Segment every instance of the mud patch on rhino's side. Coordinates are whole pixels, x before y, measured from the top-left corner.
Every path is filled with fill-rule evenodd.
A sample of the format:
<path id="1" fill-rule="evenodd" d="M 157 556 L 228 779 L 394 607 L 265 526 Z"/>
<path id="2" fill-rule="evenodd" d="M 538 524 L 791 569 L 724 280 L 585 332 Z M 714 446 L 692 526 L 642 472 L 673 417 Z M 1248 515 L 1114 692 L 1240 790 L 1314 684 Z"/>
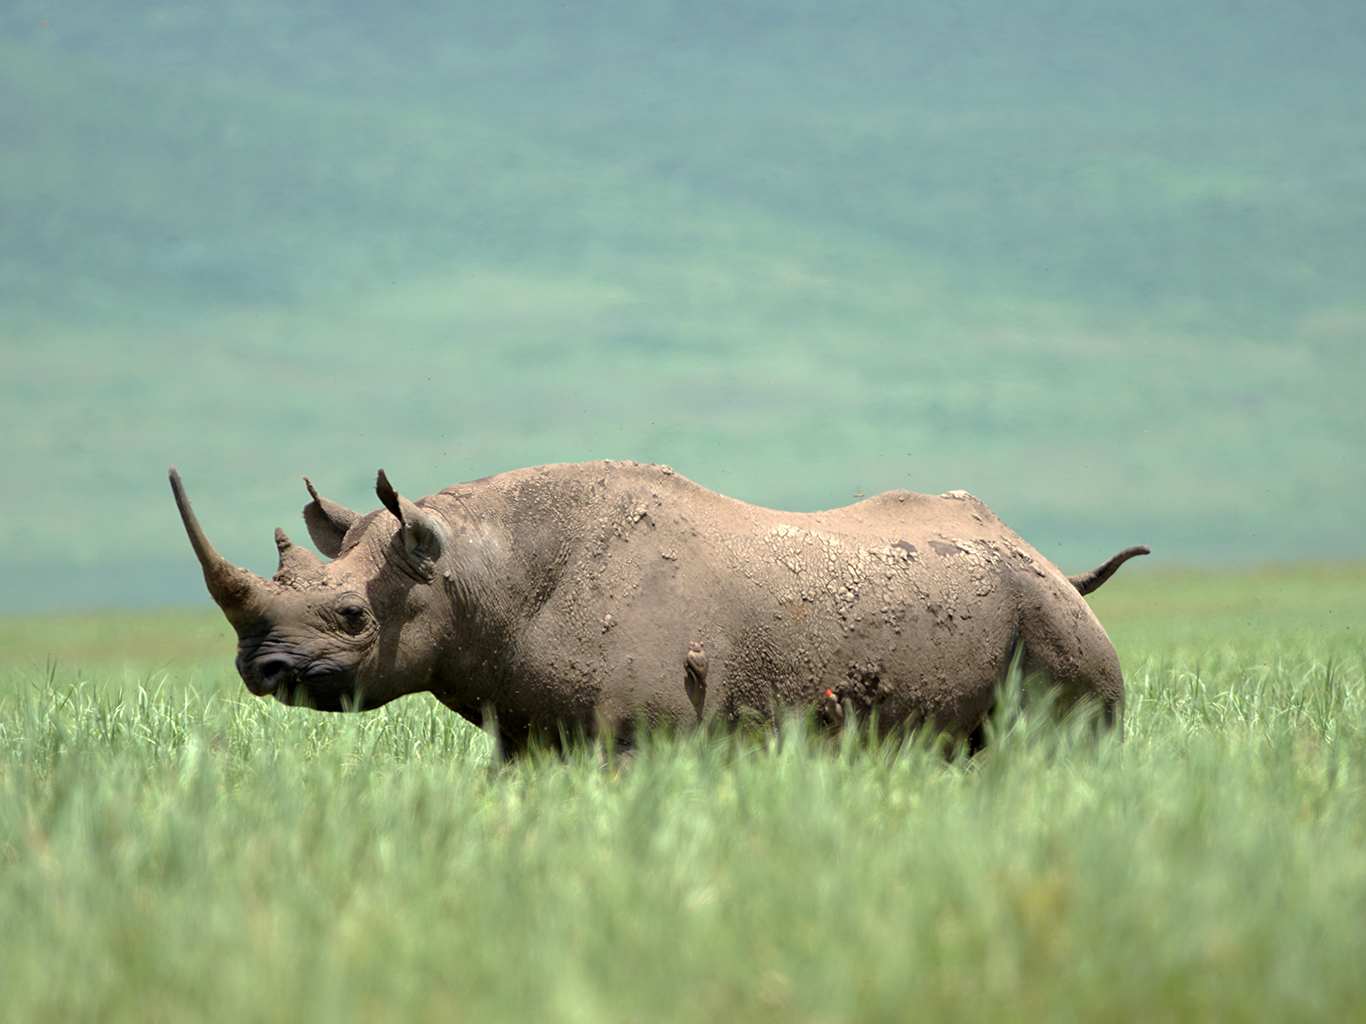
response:
<path id="1" fill-rule="evenodd" d="M 926 604 L 926 610 L 929 614 L 934 625 L 944 628 L 950 632 L 954 632 L 958 626 L 954 611 L 941 601 L 929 600 Z"/>

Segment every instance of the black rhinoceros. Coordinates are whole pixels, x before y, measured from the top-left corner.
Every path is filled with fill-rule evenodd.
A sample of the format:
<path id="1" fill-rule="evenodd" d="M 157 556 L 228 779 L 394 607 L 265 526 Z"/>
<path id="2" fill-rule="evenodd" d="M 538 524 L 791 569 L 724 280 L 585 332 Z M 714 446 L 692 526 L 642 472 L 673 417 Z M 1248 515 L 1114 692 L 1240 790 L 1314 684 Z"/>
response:
<path id="1" fill-rule="evenodd" d="M 757 507 L 713 493 L 663 466 L 593 461 L 523 469 L 452 487 L 414 503 L 398 495 L 381 470 L 376 486 L 383 508 L 362 516 L 311 492 L 303 517 L 326 563 L 276 530 L 280 569 L 268 580 L 230 564 L 217 553 L 199 526 L 174 467 L 169 476 L 181 515 L 212 595 L 239 636 L 237 667 L 249 691 L 323 710 L 374 708 L 404 694 L 425 691 L 476 724 L 492 713 L 506 753 L 521 751 L 534 736 L 556 746 L 564 737 L 609 735 L 628 745 L 636 725 L 770 720 L 783 709 L 874 714 L 883 729 L 927 725 L 959 738 L 977 736 L 1019 644 L 1027 667 L 1047 674 L 1065 707 L 1082 697 L 1098 697 L 1107 722 L 1120 723 L 1125 691 L 1115 650 L 1082 596 L 1105 581 L 1124 560 L 1148 549 L 1131 547 L 1092 572 L 1068 578 L 965 491 L 933 496 L 894 490 L 830 512 L 788 513 Z"/>

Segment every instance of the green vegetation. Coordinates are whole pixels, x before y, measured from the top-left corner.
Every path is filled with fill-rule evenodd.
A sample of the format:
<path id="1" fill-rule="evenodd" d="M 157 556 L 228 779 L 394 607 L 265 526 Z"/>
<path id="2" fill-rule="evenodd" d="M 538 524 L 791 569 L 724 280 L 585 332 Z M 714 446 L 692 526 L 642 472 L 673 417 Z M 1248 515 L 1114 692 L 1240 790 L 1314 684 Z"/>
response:
<path id="1" fill-rule="evenodd" d="M 1002 717 L 995 747 L 974 762 L 945 762 L 915 743 L 875 746 L 851 735 L 826 742 L 794 726 L 775 738 L 684 737 L 650 744 L 631 765 L 603 767 L 590 751 L 489 770 L 485 737 L 422 697 L 359 716 L 320 716 L 247 697 L 231 670 L 231 640 L 210 612 L 3 620 L 0 635 L 0 999 L 11 1020 L 479 1021 L 1192 1020 L 1354 1020 L 1366 999 L 1366 756 L 1366 569 L 1327 567 L 1219 574 L 1161 573 L 1120 577 L 1094 597 L 1131 684 L 1126 743 L 1087 747 L 1035 718 Z"/>
<path id="2" fill-rule="evenodd" d="M 1169 564 L 1366 557 L 1354 514 L 1366 501 L 1361 472 L 1366 195 L 1360 12 L 1350 3 L 1255 5 L 991 3 L 943 8 L 866 0 L 837 6 L 793 2 L 414 4 L 397 13 L 334 0 L 303 5 L 99 0 L 62 6 L 19 0 L 0 11 L 0 307 L 0 427 L 10 484 L 0 496 L 0 610 L 182 602 L 199 593 L 164 485 L 165 466 L 177 463 L 231 558 L 268 568 L 270 528 L 294 514 L 303 472 L 348 506 L 375 507 L 369 484 L 380 465 L 412 495 L 517 466 L 603 456 L 663 461 L 711 488 L 766 505 L 810 510 L 891 487 L 971 490 L 1071 572 L 1140 541 Z"/>
<path id="3" fill-rule="evenodd" d="M 1363 557 L 1366 192 L 1361 4 L 1071 4 L 613 0 L 404 4 L 15 0 L 0 10 L 0 438 L 0 612 L 0 670 L 0 1005 L 12 1020 L 267 1021 L 1352 1020 L 1366 1003 L 1366 573 L 1358 566 L 1198 574 L 1172 565 Z M 971 764 L 850 737 L 683 738 L 651 744 L 630 766 L 602 766 L 591 751 L 489 771 L 484 736 L 422 697 L 358 717 L 316 716 L 248 698 L 231 668 L 233 641 L 216 611 L 35 616 L 48 609 L 204 601 L 163 477 L 175 462 L 223 554 L 268 573 L 274 524 L 295 528 L 305 472 L 333 499 L 368 510 L 379 465 L 411 496 L 519 465 L 599 457 L 661 460 L 716 491 L 779 508 L 830 507 L 885 488 L 970 489 L 1069 573 L 1142 541 L 1156 553 L 1094 597 L 1131 683 L 1125 744 L 1082 747 L 1036 719 L 1002 719 L 994 748 Z"/>

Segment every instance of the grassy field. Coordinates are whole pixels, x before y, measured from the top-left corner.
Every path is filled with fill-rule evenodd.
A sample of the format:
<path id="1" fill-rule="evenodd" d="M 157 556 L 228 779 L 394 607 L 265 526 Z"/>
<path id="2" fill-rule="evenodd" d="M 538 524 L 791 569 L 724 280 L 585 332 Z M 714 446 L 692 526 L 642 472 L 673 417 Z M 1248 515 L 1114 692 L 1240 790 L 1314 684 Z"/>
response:
<path id="1" fill-rule="evenodd" d="M 876 748 L 852 736 L 824 742 L 796 727 L 757 741 L 694 737 L 655 743 L 625 770 L 602 768 L 590 753 L 490 770 L 485 736 L 420 697 L 360 717 L 321 716 L 249 698 L 231 670 L 232 642 L 216 613 L 114 614 L 0 621 L 0 1005 L 9 1020 L 460 1021 L 1353 1020 L 1366 1004 L 1366 567 L 1344 565 L 1210 574 L 1129 572 L 1093 597 L 1122 657 L 1130 687 L 1127 742 L 1087 749 L 1037 719 L 1002 719 L 994 747 L 974 762 L 945 762 L 913 742 Z"/>

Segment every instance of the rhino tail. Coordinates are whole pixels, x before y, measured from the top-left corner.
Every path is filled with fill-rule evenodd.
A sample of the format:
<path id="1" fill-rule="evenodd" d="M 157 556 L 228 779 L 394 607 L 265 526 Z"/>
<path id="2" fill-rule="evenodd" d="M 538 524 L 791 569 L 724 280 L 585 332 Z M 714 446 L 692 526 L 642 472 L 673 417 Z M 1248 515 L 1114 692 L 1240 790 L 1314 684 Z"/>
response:
<path id="1" fill-rule="evenodd" d="M 1086 595 L 1096 590 L 1103 584 L 1131 557 L 1150 554 L 1150 548 L 1144 544 L 1124 549 L 1099 567 L 1088 572 L 1067 577 L 1081 595 Z"/>

